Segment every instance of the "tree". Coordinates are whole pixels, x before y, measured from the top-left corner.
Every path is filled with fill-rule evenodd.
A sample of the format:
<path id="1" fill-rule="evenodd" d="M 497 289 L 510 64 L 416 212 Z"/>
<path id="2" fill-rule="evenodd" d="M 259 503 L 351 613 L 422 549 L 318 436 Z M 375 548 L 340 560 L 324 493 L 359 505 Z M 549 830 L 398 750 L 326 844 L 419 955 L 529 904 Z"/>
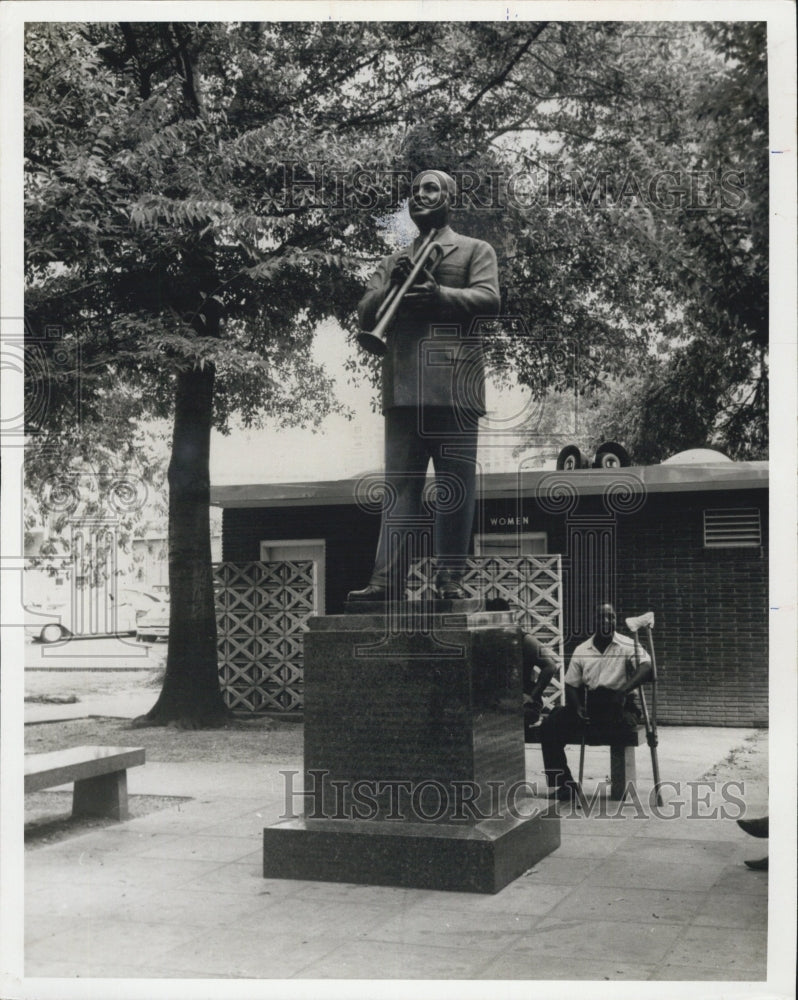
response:
<path id="1" fill-rule="evenodd" d="M 135 388 L 138 415 L 175 416 L 169 478 L 170 639 L 164 688 L 147 721 L 211 726 L 226 716 L 217 676 L 208 519 L 208 457 L 211 426 L 225 427 L 233 408 L 251 421 L 263 407 L 287 420 L 319 419 L 332 403 L 325 378 L 307 358 L 314 325 L 324 315 L 341 311 L 351 278 L 330 253 L 343 249 L 344 212 L 321 213 L 310 204 L 270 207 L 270 195 L 287 189 L 279 171 L 293 168 L 304 181 L 316 159 L 342 168 L 343 151 L 319 118 L 334 89 L 357 71 L 370 51 L 366 32 L 351 31 L 346 39 L 310 26 L 161 25 L 31 25 L 27 38 L 27 320 L 36 329 L 58 321 L 75 358 L 71 381 L 80 378 L 83 403 L 80 429 L 71 425 L 66 391 L 51 393 L 47 424 L 60 440 L 102 432 L 116 383 Z M 329 69 L 311 81 L 317 60 Z M 261 72 L 267 52 L 270 72 Z"/>
<path id="2" fill-rule="evenodd" d="M 625 439 L 639 461 L 654 461 L 685 447 L 714 444 L 736 458 L 765 457 L 767 445 L 767 72 L 765 30 L 762 24 L 627 24 L 593 26 L 563 25 L 558 33 L 548 33 L 522 76 L 509 87 L 522 104 L 517 130 L 547 137 L 533 153 L 525 139 L 514 146 L 517 167 L 526 162 L 531 189 L 529 208 L 516 204 L 517 222 L 511 226 L 509 310 L 519 312 L 533 329 L 571 339 L 578 355 L 576 385 L 592 412 L 592 437 Z M 520 344 L 511 363 L 541 386 L 552 382 L 552 366 L 527 363 Z"/>
<path id="3" fill-rule="evenodd" d="M 208 451 L 211 426 L 225 429 L 234 411 L 247 423 L 264 411 L 288 421 L 318 420 L 333 404 L 325 376 L 309 361 L 312 332 L 325 315 L 350 325 L 365 268 L 385 245 L 373 218 L 389 213 L 407 190 L 414 157 L 402 144 L 412 118 L 434 121 L 443 99 L 477 107 L 481 88 L 492 86 L 499 57 L 511 68 L 519 48 L 517 36 L 491 29 L 491 49 L 478 51 L 483 28 L 418 24 L 162 24 L 31 24 L 26 36 L 26 212 L 27 320 L 35 331 L 59 323 L 63 380 L 53 385 L 36 448 L 103 434 L 103 421 L 120 386 L 136 414 L 175 418 L 169 478 L 170 638 L 164 687 L 146 721 L 211 726 L 225 717 L 216 674 L 215 628 L 208 533 Z M 82 400 L 79 428 L 69 403 L 79 380 Z M 45 379 L 54 371 L 54 347 L 47 352 Z"/>

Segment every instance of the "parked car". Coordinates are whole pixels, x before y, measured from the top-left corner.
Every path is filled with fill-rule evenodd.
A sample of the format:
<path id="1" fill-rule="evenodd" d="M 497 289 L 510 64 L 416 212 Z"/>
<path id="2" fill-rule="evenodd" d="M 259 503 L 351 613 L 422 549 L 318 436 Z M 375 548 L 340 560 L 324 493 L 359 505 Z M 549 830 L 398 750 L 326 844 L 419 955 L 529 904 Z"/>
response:
<path id="1" fill-rule="evenodd" d="M 71 612 L 69 601 L 64 600 L 26 606 L 25 633 L 35 641 L 50 643 L 73 637 L 79 638 L 102 637 L 110 635 L 131 635 L 135 633 L 138 621 L 148 612 L 157 610 L 164 602 L 155 594 L 135 588 L 120 587 L 116 592 L 109 594 L 109 616 L 106 621 L 102 617 L 93 622 L 87 613 L 84 619 Z M 86 594 L 86 608 L 93 598 Z"/>
<path id="2" fill-rule="evenodd" d="M 561 450 L 557 457 L 556 464 L 557 470 L 570 472 L 593 468 L 612 468 L 627 467 L 631 465 L 631 458 L 623 445 L 613 442 L 603 442 L 597 449 L 592 461 L 574 444 L 568 445 Z"/>
<path id="3" fill-rule="evenodd" d="M 72 632 L 62 623 L 69 619 L 68 607 L 65 601 L 52 601 L 28 604 L 25 608 L 25 616 L 24 631 L 27 638 L 45 643 L 51 643 L 70 636 Z"/>
<path id="4" fill-rule="evenodd" d="M 160 600 L 159 606 L 145 612 L 137 621 L 136 638 L 137 642 L 156 642 L 160 640 L 167 641 L 169 632 L 170 606 L 167 589 L 165 599 Z"/>

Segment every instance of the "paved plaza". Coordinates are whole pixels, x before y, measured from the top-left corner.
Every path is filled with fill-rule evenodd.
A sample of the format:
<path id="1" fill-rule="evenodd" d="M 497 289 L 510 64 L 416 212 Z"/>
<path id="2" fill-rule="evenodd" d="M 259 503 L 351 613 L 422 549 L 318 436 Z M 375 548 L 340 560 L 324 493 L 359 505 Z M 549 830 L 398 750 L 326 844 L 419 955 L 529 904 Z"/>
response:
<path id="1" fill-rule="evenodd" d="M 665 727 L 659 736 L 662 778 L 683 783 L 665 790 L 665 819 L 649 815 L 651 781 L 647 747 L 637 750 L 639 805 L 604 802 L 606 815 L 586 817 L 562 805 L 562 846 L 496 895 L 486 895 L 262 878 L 261 832 L 285 812 L 284 763 L 149 763 L 128 772 L 130 795 L 183 796 L 178 805 L 25 852 L 25 977 L 305 980 L 360 979 L 760 981 L 766 978 L 768 873 L 747 870 L 743 859 L 764 855 L 768 843 L 745 837 L 732 818 L 705 817 L 729 803 L 721 788 L 694 784 L 754 734 L 749 729 Z M 609 770 L 608 749 L 588 748 L 584 788 L 589 795 Z M 749 816 L 767 812 L 767 774 L 744 790 Z M 543 782 L 539 747 L 527 747 L 527 780 Z M 29 714 L 60 713 L 60 707 L 29 707 Z"/>

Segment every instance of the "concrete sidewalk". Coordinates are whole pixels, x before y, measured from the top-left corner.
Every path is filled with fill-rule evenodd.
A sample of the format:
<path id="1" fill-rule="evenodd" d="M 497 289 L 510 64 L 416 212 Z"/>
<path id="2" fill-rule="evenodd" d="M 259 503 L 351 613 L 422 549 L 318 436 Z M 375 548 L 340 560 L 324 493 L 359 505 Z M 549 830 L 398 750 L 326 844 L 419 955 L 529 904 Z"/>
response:
<path id="1" fill-rule="evenodd" d="M 119 694 L 101 694 L 84 696 L 78 701 L 73 703 L 65 702 L 49 703 L 25 701 L 24 706 L 24 724 L 28 725 L 46 722 L 57 722 L 92 717 L 132 719 L 149 711 L 157 700 L 158 690 L 127 691 Z"/>
<path id="2" fill-rule="evenodd" d="M 766 979 L 767 873 L 748 871 L 742 861 L 767 853 L 767 843 L 746 837 L 731 818 L 690 818 L 691 810 L 706 814 L 725 803 L 721 789 L 699 788 L 701 804 L 691 808 L 692 782 L 741 746 L 753 730 L 667 727 L 659 733 L 662 778 L 682 782 L 680 792 L 667 788 L 665 812 L 684 812 L 672 820 L 650 816 L 647 804 L 651 781 L 647 747 L 637 750 L 638 788 L 644 808 L 607 803 L 610 816 L 586 818 L 562 806 L 562 847 L 494 896 L 261 878 L 261 830 L 285 812 L 284 767 L 271 764 L 148 764 L 129 772 L 129 793 L 190 796 L 178 806 L 26 852 L 26 976 L 190 979 L 211 977 L 273 979 L 680 980 L 760 981 Z M 609 770 L 609 750 L 597 747 L 587 752 L 584 788 L 589 795 Z M 749 816 L 767 812 L 767 774 L 744 793 Z M 543 783 L 539 747 L 527 747 L 527 778 Z"/>

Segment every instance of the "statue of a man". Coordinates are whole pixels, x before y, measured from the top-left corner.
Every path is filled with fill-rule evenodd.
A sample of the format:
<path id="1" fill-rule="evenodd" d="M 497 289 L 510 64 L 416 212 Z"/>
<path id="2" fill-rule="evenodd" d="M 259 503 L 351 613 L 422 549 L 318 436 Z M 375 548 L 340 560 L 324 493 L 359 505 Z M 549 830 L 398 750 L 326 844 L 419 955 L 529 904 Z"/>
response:
<path id="1" fill-rule="evenodd" d="M 411 272 L 413 256 L 432 229 L 443 253 L 433 275 L 425 271 L 404 297 L 392 326 L 387 330 L 382 371 L 382 405 L 385 421 L 385 472 L 387 491 L 374 569 L 367 587 L 348 594 L 348 602 L 402 600 L 410 560 L 426 553 L 419 541 L 425 517 L 422 498 L 427 467 L 431 458 L 437 479 L 434 525 L 435 585 L 439 598 L 463 598 L 462 577 L 469 548 L 475 504 L 478 418 L 484 414 L 484 361 L 479 336 L 472 329 L 473 318 L 495 316 L 501 306 L 496 255 L 489 243 L 455 233 L 448 224 L 456 189 L 454 178 L 439 170 L 425 170 L 413 180 L 409 214 L 421 233 L 412 247 L 382 259 L 358 307 L 360 326 L 368 332 L 374 328 L 378 309 L 393 285 L 401 285 Z"/>

